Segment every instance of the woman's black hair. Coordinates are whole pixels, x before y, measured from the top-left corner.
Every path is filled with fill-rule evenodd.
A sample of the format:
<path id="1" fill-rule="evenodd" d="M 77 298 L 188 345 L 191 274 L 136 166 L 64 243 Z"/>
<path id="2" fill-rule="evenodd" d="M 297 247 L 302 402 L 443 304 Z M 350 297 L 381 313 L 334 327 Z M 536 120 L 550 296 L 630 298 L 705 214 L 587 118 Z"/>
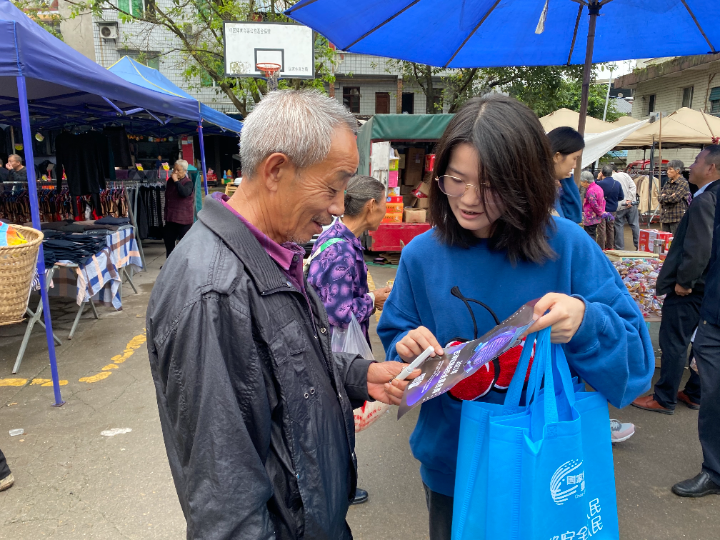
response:
<path id="1" fill-rule="evenodd" d="M 515 99 L 497 94 L 469 99 L 450 122 L 437 146 L 434 177 L 444 175 L 456 146 L 466 143 L 472 145 L 477 152 L 479 161 L 478 182 L 489 185 L 503 212 L 495 223 L 489 245 L 493 250 L 505 250 L 511 263 L 520 260 L 539 263 L 556 256 L 548 242 L 548 230 L 557 193 L 554 175 L 554 164 L 548 140 L 536 115 L 527 107 Z M 448 199 L 434 180 L 430 190 L 430 221 L 436 228 L 436 233 L 443 242 L 452 246 L 469 247 L 479 242 L 475 236 L 459 224 L 450 206 Z M 484 207 L 486 190 L 482 190 L 480 196 Z"/>
<path id="2" fill-rule="evenodd" d="M 559 153 L 566 156 L 584 149 L 585 143 L 583 136 L 576 130 L 570 127 L 563 126 L 554 129 L 547 134 L 550 143 L 552 154 Z"/>

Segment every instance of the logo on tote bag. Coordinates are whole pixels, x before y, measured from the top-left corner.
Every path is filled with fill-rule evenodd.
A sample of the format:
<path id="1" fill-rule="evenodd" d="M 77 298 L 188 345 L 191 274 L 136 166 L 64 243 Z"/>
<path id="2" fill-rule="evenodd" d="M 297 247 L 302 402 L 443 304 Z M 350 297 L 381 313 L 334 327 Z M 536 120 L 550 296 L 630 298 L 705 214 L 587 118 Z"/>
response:
<path id="1" fill-rule="evenodd" d="M 570 497 L 581 498 L 585 493 L 585 480 L 582 460 L 570 460 L 559 467 L 551 478 L 550 487 L 550 492 L 553 500 L 556 504 L 561 505 L 568 501 Z"/>

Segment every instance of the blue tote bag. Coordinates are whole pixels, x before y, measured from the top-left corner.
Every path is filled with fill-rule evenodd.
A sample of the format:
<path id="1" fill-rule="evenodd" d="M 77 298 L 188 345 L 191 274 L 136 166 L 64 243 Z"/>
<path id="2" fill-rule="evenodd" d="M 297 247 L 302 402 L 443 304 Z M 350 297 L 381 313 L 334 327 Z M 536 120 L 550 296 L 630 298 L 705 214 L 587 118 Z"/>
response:
<path id="1" fill-rule="evenodd" d="M 550 329 L 528 337 L 504 405 L 470 402 L 463 402 L 458 452 L 453 519 L 453 540 L 618 540 L 619 536 L 608 408 L 606 398 L 595 392 L 588 392 L 573 380 L 561 346 L 550 344 Z M 527 387 L 526 406 L 519 405 L 535 337 L 535 356 Z"/>

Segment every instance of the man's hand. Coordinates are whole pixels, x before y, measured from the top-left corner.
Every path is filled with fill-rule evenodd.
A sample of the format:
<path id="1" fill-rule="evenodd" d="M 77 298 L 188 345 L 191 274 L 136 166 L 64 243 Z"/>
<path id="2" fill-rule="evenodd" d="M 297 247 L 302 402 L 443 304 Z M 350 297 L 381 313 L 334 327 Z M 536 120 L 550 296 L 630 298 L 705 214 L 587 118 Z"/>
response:
<path id="1" fill-rule="evenodd" d="M 432 357 L 443 354 L 443 350 L 436 338 L 427 328 L 421 326 L 414 330 L 412 330 L 396 344 L 396 351 L 404 363 L 410 363 L 418 356 L 429 347 L 433 347 L 435 352 L 430 355 Z"/>
<path id="2" fill-rule="evenodd" d="M 632 201 L 628 200 L 625 201 L 625 206 L 626 208 L 630 208 L 632 205 Z"/>
<path id="3" fill-rule="evenodd" d="M 564 294 L 550 293 L 542 297 L 535 305 L 534 312 L 535 323 L 525 332 L 525 336 L 551 326 L 551 343 L 568 343 L 576 333 L 583 320 L 585 312 L 585 305 L 583 301 Z"/>
<path id="4" fill-rule="evenodd" d="M 675 293 L 680 296 L 686 296 L 692 293 L 692 288 L 685 288 L 679 284 L 677 283 L 676 282 L 675 289 Z"/>
<path id="5" fill-rule="evenodd" d="M 5 167 L 9 170 L 13 170 L 13 167 L 12 166 L 8 161 L 5 165 Z"/>
<path id="6" fill-rule="evenodd" d="M 375 400 L 388 404 L 395 405 L 399 405 L 401 401 L 403 392 L 411 380 L 418 376 L 422 372 L 418 369 L 414 370 L 406 380 L 402 381 L 392 381 L 407 365 L 400 362 L 390 361 L 380 363 L 374 363 L 369 366 L 367 378 L 368 384 L 368 394 Z"/>
<path id="7" fill-rule="evenodd" d="M 374 307 L 379 310 L 382 310 L 385 302 L 387 299 L 392 289 L 388 287 L 377 289 L 373 292 L 375 297 Z"/>

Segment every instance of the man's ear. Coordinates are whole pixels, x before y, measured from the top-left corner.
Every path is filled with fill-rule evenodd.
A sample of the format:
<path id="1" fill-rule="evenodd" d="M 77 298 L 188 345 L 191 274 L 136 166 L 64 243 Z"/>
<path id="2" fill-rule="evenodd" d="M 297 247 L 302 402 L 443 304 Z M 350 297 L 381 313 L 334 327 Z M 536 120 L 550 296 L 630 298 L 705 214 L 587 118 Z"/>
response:
<path id="1" fill-rule="evenodd" d="M 261 181 L 265 183 L 267 189 L 272 192 L 276 192 L 281 181 L 289 176 L 294 178 L 296 170 L 294 166 L 286 155 L 281 153 L 273 153 L 262 161 L 257 171 Z"/>

